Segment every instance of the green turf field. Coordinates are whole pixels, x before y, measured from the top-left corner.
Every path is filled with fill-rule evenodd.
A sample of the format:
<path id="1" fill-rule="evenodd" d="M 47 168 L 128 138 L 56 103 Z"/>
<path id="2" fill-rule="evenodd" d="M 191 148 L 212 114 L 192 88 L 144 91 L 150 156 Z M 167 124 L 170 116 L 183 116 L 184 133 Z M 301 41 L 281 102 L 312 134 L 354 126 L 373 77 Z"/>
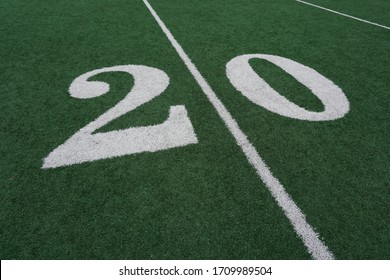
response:
<path id="1" fill-rule="evenodd" d="M 319 9 L 293 0 L 87 0 L 0 0 L 0 259 L 300 259 L 325 258 L 348 259 L 390 259 L 390 30 Z M 390 26 L 390 2 L 386 0 L 308 0 L 308 2 L 384 26 Z M 246 63 L 259 84 L 251 83 L 241 68 L 231 65 L 231 70 L 238 75 L 242 88 L 235 87 L 228 62 L 245 54 L 268 55 L 294 63 L 290 74 L 270 60 L 252 57 Z M 111 86 L 107 95 L 99 83 L 88 83 L 81 75 L 98 69 L 90 75 L 89 81 L 103 81 Z M 160 18 L 184 52 L 179 53 L 155 16 Z M 269 84 L 276 95 L 284 100 L 261 97 L 267 91 L 260 79 Z M 322 99 L 316 96 L 300 78 L 326 93 Z M 280 185 L 284 196 L 271 191 Z M 304 111 L 300 114 L 291 109 L 294 104 Z M 263 106 L 249 99 L 262 98 Z M 325 116 L 323 120 L 314 120 L 312 116 Z M 172 110 L 182 112 L 174 118 Z M 218 99 L 210 99 L 210 90 Z M 183 53 L 192 61 L 186 62 Z M 331 97 L 338 92 L 339 99 Z"/>

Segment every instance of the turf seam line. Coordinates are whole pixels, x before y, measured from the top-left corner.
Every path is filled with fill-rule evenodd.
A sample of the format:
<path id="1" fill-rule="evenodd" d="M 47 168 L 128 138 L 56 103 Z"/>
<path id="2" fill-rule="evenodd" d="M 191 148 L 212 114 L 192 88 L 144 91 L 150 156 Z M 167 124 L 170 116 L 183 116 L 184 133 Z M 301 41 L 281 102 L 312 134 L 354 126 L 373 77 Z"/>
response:
<path id="1" fill-rule="evenodd" d="M 299 0 L 295 0 L 295 1 L 308 5 L 324 10 L 330 12 L 340 15 L 357 20 L 365 23 L 380 27 L 390 30 L 390 27 L 389 27 L 379 24 L 372 22 L 346 14 L 332 10 L 327 8 L 310 3 L 303 1 Z"/>
<path id="2" fill-rule="evenodd" d="M 216 110 L 220 117 L 235 139 L 240 148 L 241 148 L 250 164 L 255 168 L 256 172 L 285 214 L 289 220 L 295 231 L 306 247 L 308 251 L 314 259 L 334 259 L 333 255 L 323 241 L 321 241 L 319 235 L 307 222 L 304 214 L 292 199 L 277 178 L 275 178 L 269 168 L 259 155 L 255 148 L 244 133 L 240 128 L 235 120 L 224 105 L 219 99 L 208 83 L 198 70 L 191 60 L 152 7 L 147 0 L 143 1 L 174 48 L 209 100 Z"/>

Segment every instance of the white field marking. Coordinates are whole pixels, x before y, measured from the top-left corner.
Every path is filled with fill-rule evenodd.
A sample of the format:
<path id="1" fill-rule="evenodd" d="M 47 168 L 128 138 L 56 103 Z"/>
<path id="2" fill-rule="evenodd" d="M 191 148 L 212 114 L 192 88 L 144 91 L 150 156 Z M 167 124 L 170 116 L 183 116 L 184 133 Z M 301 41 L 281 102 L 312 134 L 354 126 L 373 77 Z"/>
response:
<path id="1" fill-rule="evenodd" d="M 147 0 L 143 0 L 145 4 L 187 67 L 214 107 L 244 153 L 251 165 L 255 168 L 256 172 L 271 193 L 274 198 L 282 209 L 289 220 L 298 236 L 300 237 L 307 249 L 314 259 L 334 259 L 333 255 L 324 243 L 320 240 L 319 236 L 307 222 L 305 216 L 288 194 L 278 179 L 273 176 L 269 168 L 259 155 L 255 148 L 250 142 L 247 137 L 239 127 L 237 123 L 223 104 L 218 98 L 207 82 L 190 59 L 154 10 Z"/>
<path id="2" fill-rule="evenodd" d="M 125 72 L 134 76 L 134 86 L 123 100 L 77 132 L 63 144 L 50 153 L 44 160 L 43 169 L 69 165 L 144 152 L 154 152 L 198 143 L 198 141 L 192 125 L 187 115 L 187 111 L 183 105 L 170 107 L 169 118 L 161 124 L 142 127 L 134 127 L 126 129 L 94 134 L 92 133 L 113 120 L 137 108 L 163 93 L 169 84 L 169 77 L 162 71 L 158 69 L 139 65 L 123 65 L 94 70 L 80 76 L 73 81 L 69 89 L 70 96 L 81 99 L 92 98 L 105 94 L 109 91 L 109 86 L 106 82 L 88 81 L 91 77 L 101 73 L 110 72 Z"/>
<path id="3" fill-rule="evenodd" d="M 326 8 L 310 3 L 303 1 L 299 0 L 295 0 L 295 1 L 308 5 L 324 10 L 330 12 L 340 15 L 357 20 L 365 23 L 380 27 L 390 30 L 390 27 L 389 27 L 372 22 L 362 19 L 352 16 L 339 12 Z"/>
<path id="4" fill-rule="evenodd" d="M 348 100 L 340 88 L 331 81 L 323 76 L 313 69 L 289 59 L 278 56 L 261 54 L 248 54 L 235 57 L 227 63 L 226 68 L 227 75 L 232 85 L 252 102 L 282 116 L 303 120 L 315 121 L 334 120 L 343 117 L 349 110 L 349 104 Z M 313 94 L 321 100 L 325 108 L 323 112 L 315 112 L 309 111 L 293 103 L 276 91 L 253 70 L 249 63 L 250 59 L 264 59 L 276 65 L 292 76 L 298 81 L 311 90 Z"/>

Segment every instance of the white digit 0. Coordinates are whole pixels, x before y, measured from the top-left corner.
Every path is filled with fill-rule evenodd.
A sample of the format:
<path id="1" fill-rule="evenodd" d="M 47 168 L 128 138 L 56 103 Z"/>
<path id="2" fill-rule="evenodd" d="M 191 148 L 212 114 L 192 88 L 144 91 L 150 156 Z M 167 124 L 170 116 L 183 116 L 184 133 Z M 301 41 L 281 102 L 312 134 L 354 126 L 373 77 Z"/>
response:
<path id="1" fill-rule="evenodd" d="M 169 77 L 161 70 L 140 65 L 122 65 L 94 70 L 84 74 L 75 79 L 70 86 L 69 91 L 72 97 L 83 99 L 92 98 L 105 94 L 109 91 L 109 85 L 103 82 L 95 81 L 88 81 L 88 79 L 100 73 L 115 72 L 124 72 L 134 76 L 134 85 L 132 89 L 123 100 L 77 132 L 64 143 L 51 152 L 44 160 L 42 168 L 54 168 L 69 165 L 144 152 L 153 152 L 197 143 L 198 141 L 192 125 L 187 115 L 187 111 L 183 105 L 170 107 L 169 117 L 164 123 L 155 125 L 142 127 L 137 127 L 101 133 L 93 133 L 97 130 L 113 120 L 127 113 L 148 102 L 165 91 L 169 84 Z"/>
<path id="2" fill-rule="evenodd" d="M 252 102 L 269 110 L 280 115 L 296 119 L 314 121 L 323 121 L 339 119 L 345 115 L 349 110 L 349 102 L 342 90 L 330 80 L 323 76 L 313 69 L 289 59 L 278 56 L 261 54 L 249 54 L 235 57 L 227 63 L 226 70 L 227 75 L 232 85 Z M 249 63 L 249 59 L 264 59 L 274 64 L 282 69 L 308 88 L 315 95 L 320 99 L 324 106 L 324 111 L 320 112 L 309 111 L 293 103 L 276 91 L 253 70 Z"/>

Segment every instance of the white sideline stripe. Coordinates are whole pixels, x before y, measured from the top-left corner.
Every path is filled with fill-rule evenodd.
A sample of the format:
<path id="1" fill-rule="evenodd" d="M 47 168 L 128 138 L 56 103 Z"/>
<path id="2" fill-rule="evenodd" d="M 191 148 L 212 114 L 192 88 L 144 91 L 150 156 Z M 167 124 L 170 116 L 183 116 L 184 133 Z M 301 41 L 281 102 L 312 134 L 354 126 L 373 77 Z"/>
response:
<path id="1" fill-rule="evenodd" d="M 249 141 L 247 137 L 239 127 L 237 123 L 223 104 L 218 98 L 214 92 L 179 44 L 175 39 L 172 34 L 151 6 L 147 0 L 142 0 L 145 4 L 175 49 L 210 101 L 244 153 L 248 160 L 252 165 L 278 204 L 283 210 L 293 227 L 298 236 L 300 237 L 307 249 L 314 259 L 334 259 L 334 257 L 327 247 L 319 238 L 319 236 L 307 222 L 305 216 L 288 194 L 278 179 L 273 176 L 269 168 L 261 158 L 253 145 Z"/>
<path id="2" fill-rule="evenodd" d="M 389 27 L 372 22 L 362 19 L 352 16 L 339 12 L 326 8 L 310 3 L 303 1 L 299 0 L 295 0 L 295 1 L 308 5 L 334 13 L 340 15 L 354 19 L 365 23 L 373 25 L 384 28 L 390 30 L 390 27 Z"/>

